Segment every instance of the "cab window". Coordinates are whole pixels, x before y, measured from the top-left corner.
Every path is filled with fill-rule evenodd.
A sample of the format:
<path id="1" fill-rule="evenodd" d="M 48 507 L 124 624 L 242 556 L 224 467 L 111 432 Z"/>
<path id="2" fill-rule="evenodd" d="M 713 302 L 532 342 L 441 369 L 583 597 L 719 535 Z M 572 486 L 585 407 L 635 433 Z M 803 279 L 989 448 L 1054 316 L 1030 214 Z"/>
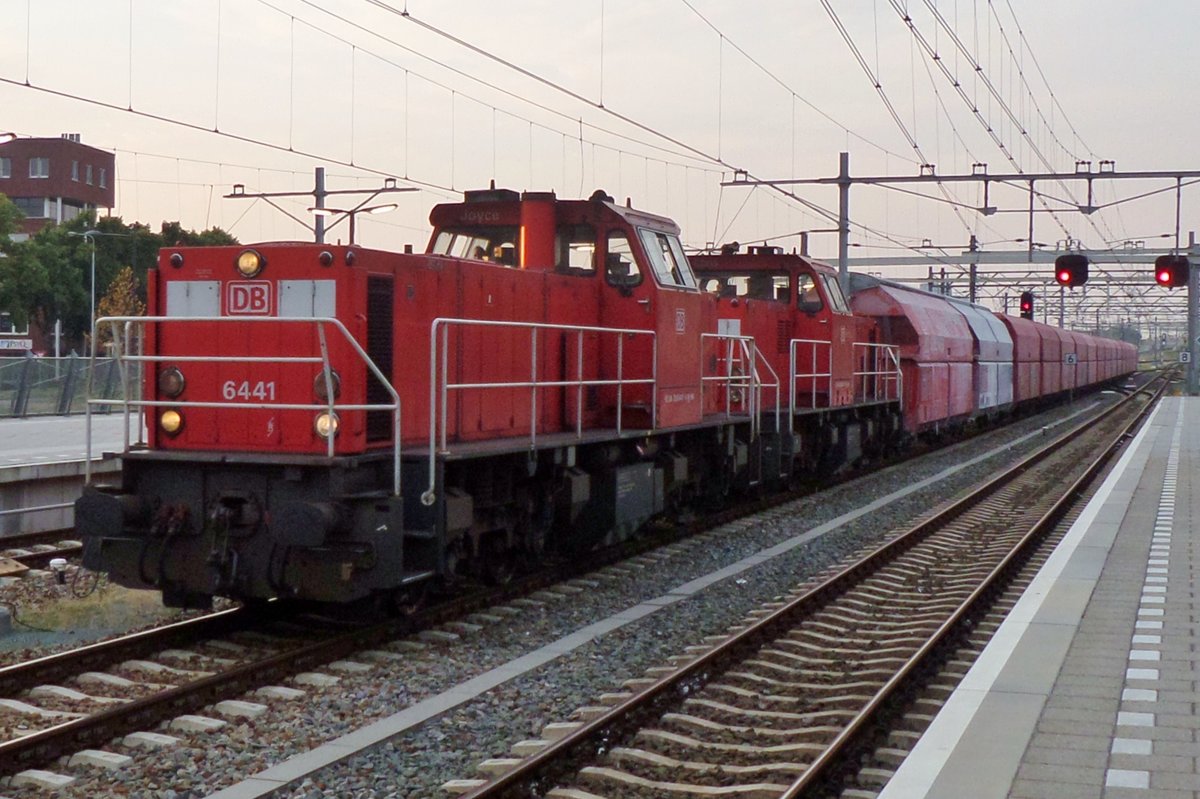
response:
<path id="1" fill-rule="evenodd" d="M 725 297 L 731 297 L 787 302 L 788 294 L 789 278 L 786 273 L 754 273 L 748 275 L 744 274 L 728 274 L 717 276 L 706 275 L 702 282 L 702 288 L 706 291 Z"/>
<path id="2" fill-rule="evenodd" d="M 472 228 L 463 230 L 445 229 L 439 230 L 433 244 L 431 254 L 494 262 L 509 266 L 516 266 L 518 228 L 514 226 L 500 226 L 487 228 Z"/>
<path id="3" fill-rule="evenodd" d="M 747 279 L 745 296 L 751 299 L 755 299 L 787 302 L 789 280 L 787 274 L 757 273 L 750 275 Z"/>
<path id="4" fill-rule="evenodd" d="M 647 229 L 641 227 L 638 234 L 660 285 L 696 288 L 696 280 L 676 238 L 667 234 Z"/>
<path id="5" fill-rule="evenodd" d="M 622 232 L 613 232 L 608 234 L 606 243 L 605 272 L 606 281 L 611 285 L 623 287 L 630 287 L 638 285 L 642 282 L 642 275 L 634 257 L 631 245 L 626 235 Z"/>
<path id="6" fill-rule="evenodd" d="M 807 313 L 815 313 L 820 311 L 825 307 L 814 278 L 810 273 L 797 275 L 797 305 L 798 309 Z"/>
<path id="7" fill-rule="evenodd" d="M 595 229 L 589 224 L 559 226 L 556 235 L 556 269 L 561 272 L 576 274 L 594 274 L 595 270 L 594 262 L 596 245 Z"/>
<path id="8" fill-rule="evenodd" d="M 836 275 L 832 276 L 822 274 L 821 277 L 823 283 L 832 308 L 836 312 L 846 314 L 851 313 L 841 289 Z"/>

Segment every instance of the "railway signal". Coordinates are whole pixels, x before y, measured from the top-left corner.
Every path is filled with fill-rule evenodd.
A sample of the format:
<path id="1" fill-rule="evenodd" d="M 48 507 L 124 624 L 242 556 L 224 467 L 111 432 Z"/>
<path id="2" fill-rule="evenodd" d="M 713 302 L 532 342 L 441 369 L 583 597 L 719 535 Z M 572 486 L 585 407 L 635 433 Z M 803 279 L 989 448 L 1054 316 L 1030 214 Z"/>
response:
<path id="1" fill-rule="evenodd" d="M 1155 259 L 1155 280 L 1161 286 L 1169 288 L 1184 286 L 1188 284 L 1190 265 L 1187 257 L 1180 255 L 1163 255 Z"/>
<path id="2" fill-rule="evenodd" d="M 1034 296 L 1032 291 L 1024 291 L 1020 296 L 1020 317 L 1026 319 L 1033 319 L 1034 315 Z"/>
<path id="3" fill-rule="evenodd" d="M 1080 286 L 1087 282 L 1089 270 L 1089 261 L 1086 256 L 1078 253 L 1068 253 L 1057 257 L 1055 263 L 1055 275 L 1057 282 L 1061 285 L 1069 287 Z"/>

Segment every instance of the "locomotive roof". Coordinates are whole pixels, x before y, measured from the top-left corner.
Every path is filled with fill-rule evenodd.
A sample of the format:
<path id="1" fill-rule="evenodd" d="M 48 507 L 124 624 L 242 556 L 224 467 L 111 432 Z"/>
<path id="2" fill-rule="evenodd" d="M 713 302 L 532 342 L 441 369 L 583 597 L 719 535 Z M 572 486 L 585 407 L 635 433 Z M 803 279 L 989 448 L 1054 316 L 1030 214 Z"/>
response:
<path id="1" fill-rule="evenodd" d="M 725 271 L 738 272 L 776 271 L 780 269 L 791 269 L 806 266 L 820 272 L 837 272 L 836 268 L 824 262 L 793 253 L 784 253 L 780 248 L 769 248 L 776 251 L 763 252 L 762 248 L 752 247 L 749 253 L 701 253 L 689 257 L 695 271 L 708 273 Z"/>
<path id="2" fill-rule="evenodd" d="M 599 190 L 588 199 L 561 200 L 552 192 L 526 192 L 522 195 L 505 188 L 465 192 L 463 202 L 437 204 L 430 212 L 430 222 L 436 227 L 464 225 L 490 225 L 519 224 L 520 208 L 524 201 L 552 201 L 564 222 L 576 217 L 583 220 L 598 207 L 604 208 L 618 216 L 632 226 L 650 227 L 678 235 L 681 230 L 672 219 L 616 203 L 612 197 Z"/>

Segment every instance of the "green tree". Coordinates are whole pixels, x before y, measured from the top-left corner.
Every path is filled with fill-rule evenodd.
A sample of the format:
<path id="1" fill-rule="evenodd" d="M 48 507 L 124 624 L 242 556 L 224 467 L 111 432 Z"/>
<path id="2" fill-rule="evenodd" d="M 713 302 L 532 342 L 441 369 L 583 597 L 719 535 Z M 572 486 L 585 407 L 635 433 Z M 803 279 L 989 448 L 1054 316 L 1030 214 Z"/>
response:
<path id="1" fill-rule="evenodd" d="M 238 244 L 237 239 L 219 228 L 211 228 L 202 232 L 184 230 L 178 222 L 167 222 L 163 221 L 160 232 L 161 240 L 160 247 L 189 246 L 215 246 L 234 245 Z"/>
<path id="2" fill-rule="evenodd" d="M 9 200 L 7 196 L 0 194 L 0 251 L 4 251 L 6 247 L 11 245 L 10 236 L 20 230 L 20 222 L 25 216 L 16 205 Z"/>
<path id="3" fill-rule="evenodd" d="M 95 296 L 98 302 L 107 294 L 123 269 L 128 268 L 135 284 L 138 300 L 145 302 L 146 272 L 155 265 L 159 249 L 165 246 L 235 244 L 236 240 L 223 231 L 214 228 L 200 233 L 183 229 L 178 223 L 163 223 L 161 234 L 140 223 L 127 224 L 119 217 L 97 218 L 91 213 L 81 215 L 61 225 L 48 226 L 24 242 L 11 242 L 3 233 L 6 225 L 19 225 L 19 210 L 12 206 L 15 218 L 6 210 L 5 201 L 0 203 L 0 251 L 8 257 L 0 257 L 0 307 L 9 311 L 18 326 L 32 319 L 49 328 L 56 319 L 62 320 L 65 338 L 80 347 L 84 346 L 90 318 L 92 291 L 91 278 L 93 252 L 95 260 Z M 94 236 L 79 235 L 89 231 L 97 231 Z"/>
<path id="4" fill-rule="evenodd" d="M 80 269 L 80 264 L 89 263 L 87 246 L 67 236 L 67 231 L 59 227 L 49 227 L 25 241 L 11 244 L 5 258 L 0 259 L 0 306 L 7 308 L 19 327 L 32 320 L 45 326 L 60 318 L 69 334 L 78 335 L 86 327 L 90 302 L 85 267 Z"/>

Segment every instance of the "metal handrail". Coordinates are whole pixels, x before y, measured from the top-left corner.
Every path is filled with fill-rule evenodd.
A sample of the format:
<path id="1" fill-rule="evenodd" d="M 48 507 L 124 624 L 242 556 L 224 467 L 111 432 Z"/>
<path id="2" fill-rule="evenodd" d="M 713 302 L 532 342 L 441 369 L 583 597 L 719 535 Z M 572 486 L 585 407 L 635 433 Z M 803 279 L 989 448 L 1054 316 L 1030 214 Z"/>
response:
<path id="1" fill-rule="evenodd" d="M 755 365 L 755 377 L 758 382 L 760 396 L 762 388 L 773 388 L 775 392 L 774 414 L 775 416 L 775 432 L 781 432 L 780 424 L 781 404 L 780 400 L 781 382 L 778 375 L 773 368 L 768 360 L 764 358 L 756 360 Z M 757 367 L 760 363 L 770 373 L 772 380 L 770 383 L 764 382 L 757 372 Z"/>
<path id="2" fill-rule="evenodd" d="M 15 515 L 19 515 L 60 510 L 73 507 L 74 501 L 45 505 L 24 507 L 8 509 L 0 509 L 0 517 Z"/>
<path id="3" fill-rule="evenodd" d="M 810 403 L 807 407 L 813 408 L 817 407 L 817 386 L 820 379 L 826 380 L 826 393 L 831 395 L 832 367 L 832 343 L 827 340 L 801 339 L 791 339 L 789 343 L 789 416 L 793 419 L 799 406 L 796 385 L 797 380 L 804 378 L 810 379 L 812 383 L 810 392 Z M 813 372 L 808 373 L 797 373 L 799 345 L 807 345 L 810 352 Z M 824 372 L 816 372 L 816 365 L 820 348 L 829 354 L 830 371 Z"/>
<path id="4" fill-rule="evenodd" d="M 757 384 L 754 368 L 756 352 L 753 339 L 747 336 L 717 333 L 701 333 L 701 384 L 702 398 L 709 383 L 715 383 L 725 390 L 725 414 L 728 418 L 732 413 L 732 406 L 736 403 L 746 405 L 748 413 L 753 417 L 755 409 L 755 398 L 753 391 Z M 725 346 L 722 360 L 725 366 L 724 374 L 706 375 L 704 366 L 708 350 L 703 346 L 706 341 L 724 342 Z M 735 400 L 733 393 L 738 386 L 746 389 L 745 400 Z M 750 367 L 738 372 L 735 364 L 739 359 L 739 355 L 749 363 Z"/>
<path id="5" fill-rule="evenodd" d="M 535 447 L 537 438 L 537 391 L 547 388 L 576 388 L 575 433 L 577 438 L 582 438 L 583 388 L 594 386 L 617 386 L 616 430 L 619 435 L 623 431 L 622 404 L 624 386 L 649 385 L 651 392 L 651 430 L 657 425 L 657 338 L 654 330 L 577 325 L 438 317 L 431 324 L 429 386 L 430 411 L 428 468 L 429 478 L 427 489 L 421 496 L 422 503 L 429 507 L 436 501 L 436 455 L 447 450 L 448 396 L 450 391 L 528 388 L 530 393 L 530 448 Z M 448 376 L 449 331 L 451 327 L 506 328 L 530 331 L 530 374 L 528 380 L 463 383 L 449 383 Z M 576 379 L 540 380 L 538 374 L 537 335 L 542 330 L 576 334 Z M 583 379 L 583 337 L 585 333 L 617 336 L 617 375 L 615 379 Z M 625 378 L 624 373 L 624 340 L 626 336 L 649 336 L 651 344 L 650 376 L 646 378 Z"/>
<path id="6" fill-rule="evenodd" d="M 854 342 L 854 349 L 860 352 L 861 357 L 856 359 L 856 364 L 863 366 L 854 372 L 853 376 L 858 379 L 860 390 L 856 394 L 856 398 L 869 399 L 873 401 L 889 401 L 898 399 L 903 396 L 903 375 L 900 364 L 899 349 L 896 345 L 861 342 Z M 886 359 L 883 368 L 879 368 L 879 352 L 883 353 Z M 868 384 L 873 382 L 875 392 L 869 392 Z M 867 368 L 868 360 L 875 365 L 874 369 Z M 892 386 L 896 387 L 894 394 L 888 389 Z M 870 357 L 874 351 L 875 358 Z"/>
<path id="7" fill-rule="evenodd" d="M 751 419 L 752 439 L 759 435 L 763 388 L 775 388 L 774 412 L 776 419 L 776 430 L 779 430 L 780 400 L 780 382 L 778 376 L 767 360 L 758 358 L 756 340 L 751 336 L 716 333 L 702 333 L 701 339 L 727 343 L 725 354 L 726 374 L 705 376 L 703 367 L 704 349 L 702 345 L 702 359 L 701 378 L 702 392 L 708 383 L 724 384 L 725 391 L 725 411 L 727 419 L 731 414 L 733 402 L 732 392 L 735 386 L 745 386 L 747 390 L 747 411 Z M 736 358 L 735 347 L 750 366 L 743 374 L 734 374 L 733 369 Z M 773 382 L 763 381 L 758 368 L 762 364 L 771 375 Z"/>
<path id="8" fill-rule="evenodd" d="M 115 316 L 98 318 L 93 329 L 91 363 L 98 357 L 99 337 L 96 333 L 106 324 L 111 327 L 113 342 L 113 357 L 122 373 L 122 399 L 92 399 L 92 374 L 95 369 L 89 369 L 85 422 L 86 447 L 85 483 L 91 483 L 92 429 L 91 418 L 93 405 L 121 405 L 125 416 L 124 452 L 129 452 L 130 411 L 136 409 L 139 416 L 139 442 L 144 425 L 144 409 L 153 407 L 304 410 L 324 410 L 332 415 L 336 410 L 391 411 L 393 422 L 393 494 L 400 495 L 401 419 L 401 399 L 393 385 L 340 320 L 330 317 Z M 321 356 L 249 357 L 242 359 L 225 356 L 179 356 L 171 360 L 207 363 L 243 362 L 248 363 L 270 362 L 279 364 L 320 363 L 326 381 L 326 403 L 215 402 L 144 400 L 133 399 L 127 365 L 131 363 L 152 363 L 161 361 L 165 357 L 144 354 L 145 334 L 137 336 L 137 354 L 131 354 L 134 328 L 157 323 L 283 323 L 316 325 L 321 349 Z M 338 404 L 334 396 L 325 330 L 327 324 L 338 331 L 392 398 L 392 404 Z M 334 458 L 335 434 L 327 438 L 327 457 Z M 156 377 L 147 369 L 143 381 L 153 381 Z"/>

